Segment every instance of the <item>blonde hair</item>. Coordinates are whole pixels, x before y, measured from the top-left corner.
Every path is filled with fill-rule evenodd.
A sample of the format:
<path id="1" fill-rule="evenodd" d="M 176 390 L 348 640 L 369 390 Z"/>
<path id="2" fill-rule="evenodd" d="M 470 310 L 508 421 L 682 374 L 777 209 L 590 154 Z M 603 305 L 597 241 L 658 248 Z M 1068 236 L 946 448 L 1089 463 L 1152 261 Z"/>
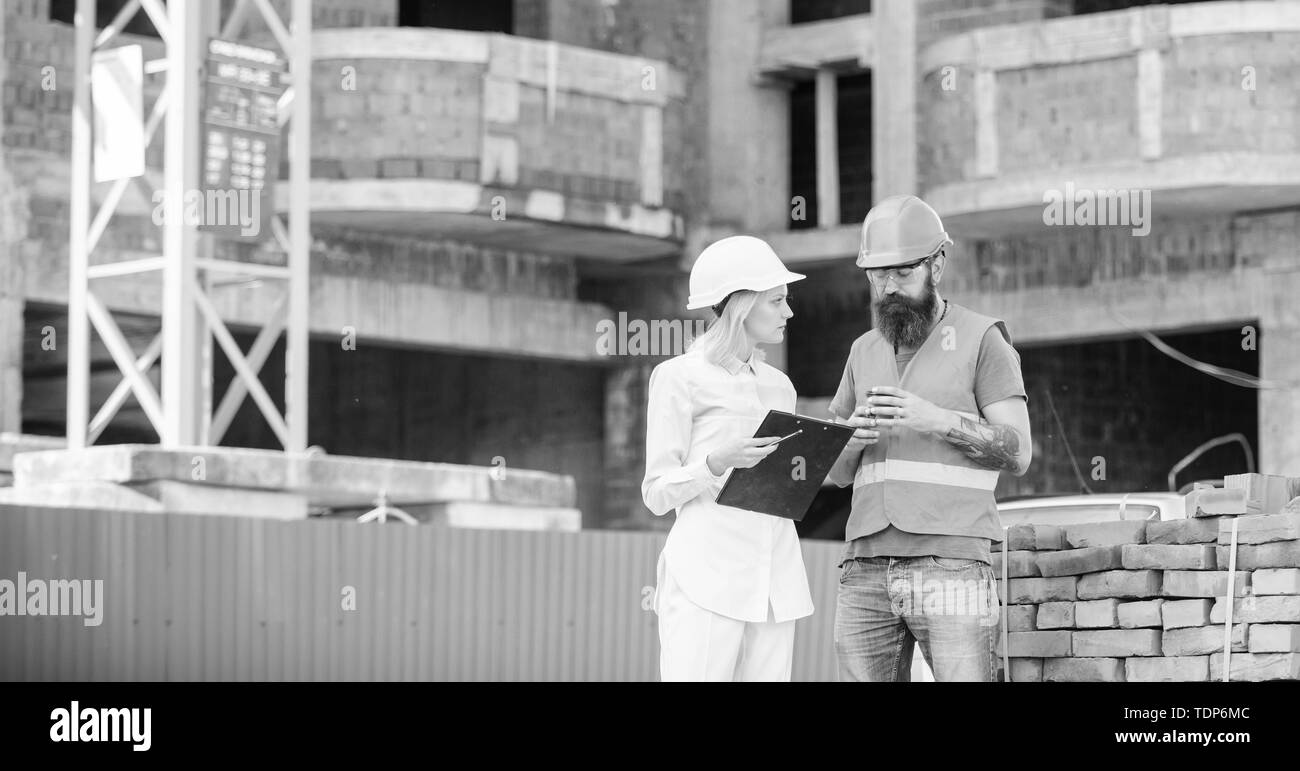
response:
<path id="1" fill-rule="evenodd" d="M 763 293 L 749 290 L 737 290 L 723 300 L 721 312 L 714 306 L 715 317 L 706 331 L 691 344 L 689 351 L 701 351 L 710 362 L 720 365 L 731 358 L 737 358 L 746 341 L 744 322 Z"/>

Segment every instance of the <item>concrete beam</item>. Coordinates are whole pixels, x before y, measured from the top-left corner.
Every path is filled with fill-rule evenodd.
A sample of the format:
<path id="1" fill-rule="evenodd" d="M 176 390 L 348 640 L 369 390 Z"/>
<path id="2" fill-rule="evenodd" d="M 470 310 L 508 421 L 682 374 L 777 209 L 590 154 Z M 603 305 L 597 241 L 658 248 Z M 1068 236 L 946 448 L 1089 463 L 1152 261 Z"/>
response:
<path id="1" fill-rule="evenodd" d="M 1057 344 L 1132 337 L 1132 330 L 1109 312 L 1111 308 L 1136 327 L 1158 333 L 1259 323 L 1267 333 L 1268 323 L 1261 317 L 1274 303 L 1274 293 L 1296 282 L 1295 274 L 1274 274 L 1255 269 L 1227 273 L 1197 274 L 1180 277 L 1156 277 L 1094 284 L 1084 287 L 1043 287 L 1017 291 L 963 292 L 950 298 L 966 306 L 1006 321 L 1016 346 Z"/>
<path id="2" fill-rule="evenodd" d="M 1138 157 L 1067 169 L 1046 169 L 1029 173 L 1003 174 L 994 179 L 938 185 L 923 192 L 921 196 L 939 212 L 950 229 L 970 237 L 993 237 L 1042 229 L 1046 192 L 1062 192 L 1068 182 L 1078 191 L 1150 191 L 1153 206 L 1164 216 L 1194 215 L 1224 211 L 1223 201 L 1232 200 L 1232 210 L 1247 211 L 1291 207 L 1300 195 L 1300 154 L 1239 151 L 1194 154 L 1146 161 Z"/>
<path id="3" fill-rule="evenodd" d="M 787 230 L 767 232 L 763 236 L 787 265 L 797 264 L 806 267 L 856 258 L 859 246 L 861 226 L 856 223 L 823 228 L 792 231 Z"/>
<path id="4" fill-rule="evenodd" d="M 314 223 L 371 230 L 386 224 L 405 234 L 436 238 L 459 237 L 478 242 L 520 243 L 523 239 L 535 250 L 610 260 L 631 260 L 662 256 L 677 251 L 684 229 L 681 215 L 666 208 L 572 197 L 551 190 L 510 188 L 454 180 L 376 179 L 314 179 L 309 192 Z M 289 199 L 277 188 L 277 209 L 285 211 Z M 505 219 L 494 216 L 499 211 Z"/>
<path id="5" fill-rule="evenodd" d="M 1300 31 L 1300 4 L 1270 0 L 1256 0 L 1247 2 L 1206 2 L 1167 6 L 1160 5 L 1017 24 L 991 26 L 944 38 L 924 47 L 919 56 L 921 70 L 925 75 L 948 65 L 973 69 L 1010 70 L 1094 61 L 1138 54 L 1143 49 L 1162 48 L 1172 39 L 1211 35 L 1293 32 Z M 882 42 L 889 37 L 882 28 L 877 33 Z"/>
<path id="6" fill-rule="evenodd" d="M 686 86 L 683 78 L 665 61 L 501 34 L 430 28 L 380 28 L 348 29 L 315 30 L 312 37 L 313 61 L 354 61 L 368 59 L 426 61 L 481 64 L 494 76 L 536 86 L 549 86 L 548 49 L 555 49 L 554 85 L 558 90 L 614 99 L 623 102 L 663 105 L 670 99 L 683 97 Z M 653 70 L 656 86 L 652 90 L 641 87 L 649 67 Z"/>
<path id="7" fill-rule="evenodd" d="M 163 481 L 215 488 L 241 488 L 298 495 L 321 507 L 368 506 L 382 489 L 393 505 L 442 503 L 454 501 L 571 508 L 576 500 L 576 483 L 572 476 L 512 468 L 502 474 L 493 468 L 357 457 L 283 453 L 277 451 L 214 447 L 163 449 L 155 445 L 108 445 L 81 449 L 28 452 L 14 456 L 14 489 L 63 484 L 106 483 L 134 486 Z"/>
<path id="8" fill-rule="evenodd" d="M 766 76 L 791 76 L 823 68 L 854 70 L 869 68 L 874 59 L 876 42 L 875 25 L 873 14 L 859 14 L 827 20 L 794 25 L 773 26 L 764 30 L 758 68 L 759 73 Z"/>
<path id="9" fill-rule="evenodd" d="M 66 439 L 62 437 L 55 437 L 7 432 L 0 432 L 0 479 L 7 478 L 11 479 L 13 470 L 13 458 L 20 453 L 48 450 L 61 449 L 66 448 Z"/>

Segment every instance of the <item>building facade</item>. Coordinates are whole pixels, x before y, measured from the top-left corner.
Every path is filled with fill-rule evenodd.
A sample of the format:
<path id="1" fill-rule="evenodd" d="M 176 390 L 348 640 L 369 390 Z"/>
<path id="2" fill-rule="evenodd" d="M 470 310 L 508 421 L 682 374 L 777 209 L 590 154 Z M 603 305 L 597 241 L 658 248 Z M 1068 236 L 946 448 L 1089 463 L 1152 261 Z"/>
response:
<path id="1" fill-rule="evenodd" d="M 1036 443 L 1034 467 L 1025 477 L 1004 480 L 998 494 L 1166 489 L 1170 467 L 1208 440 L 1241 433 L 1262 473 L 1300 474 L 1300 50 L 1300 1 L 1148 3 L 1090 0 L 513 0 L 459 4 L 320 0 L 314 4 L 310 441 L 331 453 L 534 469 L 574 476 L 585 528 L 665 527 L 641 505 L 646 385 L 652 366 L 679 350 L 705 316 L 684 310 L 690 262 L 709 241 L 739 232 L 762 236 L 807 280 L 796 286 L 788 344 L 768 357 L 791 375 L 806 413 L 819 415 L 835 390 L 850 343 L 870 326 L 866 282 L 853 265 L 860 222 L 873 201 L 901 192 L 921 195 L 939 211 L 955 239 L 944 296 L 1006 321 L 1022 358 Z M 0 431 L 63 434 L 65 364 L 55 343 L 66 325 L 72 34 L 70 2 L 22 0 L 4 3 L 0 152 Z M 159 238 L 147 196 L 132 190 L 93 255 L 99 263 L 157 253 Z M 157 330 L 157 287 L 105 278 L 99 290 L 139 351 Z M 224 288 L 219 310 L 232 326 L 251 328 L 275 300 L 241 283 Z M 1240 444 L 1210 449 L 1175 484 L 1247 470 Z M 247 403 L 222 442 L 231 446 L 276 448 L 275 436 Z M 122 410 L 100 443 L 157 441 L 133 403 Z M 1259 389 L 1226 383 L 1163 354 L 1147 336 L 1189 358 L 1258 378 Z M 91 405 L 101 403 L 118 380 L 109 355 L 97 343 Z M 273 398 L 283 399 L 282 356 L 271 355 L 262 373 Z M 161 45 L 144 23 L 123 36 L 153 51 Z M 242 260 L 272 259 L 254 246 L 220 244 Z M 218 356 L 213 373 L 218 394 L 234 375 Z M 121 3 L 98 2 L 101 24 Z M 151 98 L 161 89 L 161 74 L 145 81 Z"/>

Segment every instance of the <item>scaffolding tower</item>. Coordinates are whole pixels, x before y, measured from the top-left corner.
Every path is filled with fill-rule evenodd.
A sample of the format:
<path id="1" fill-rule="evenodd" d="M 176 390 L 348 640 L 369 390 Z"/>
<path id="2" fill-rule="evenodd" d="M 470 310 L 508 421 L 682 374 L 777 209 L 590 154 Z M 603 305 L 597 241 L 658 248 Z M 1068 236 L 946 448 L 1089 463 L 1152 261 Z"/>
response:
<path id="1" fill-rule="evenodd" d="M 246 395 L 250 395 L 287 452 L 304 452 L 307 447 L 310 234 L 308 201 L 311 117 L 311 0 L 292 0 L 288 26 L 269 0 L 238 0 L 223 23 L 220 2 L 188 0 L 129 0 L 102 31 L 96 28 L 96 0 L 77 0 L 75 23 L 75 91 L 72 119 L 67 391 L 67 439 L 70 449 L 93 444 L 129 397 L 133 394 L 165 447 L 217 446 Z M 267 265 L 216 258 L 212 233 L 202 232 L 178 212 L 186 192 L 200 189 L 202 71 L 208 38 L 239 39 L 255 9 L 288 61 L 288 86 L 279 102 L 278 123 L 288 127 L 288 140 L 287 224 L 274 210 L 267 215 L 276 246 L 287 256 L 284 265 Z M 165 85 L 142 128 L 146 148 L 164 121 L 164 147 L 162 255 L 91 265 L 91 256 L 129 185 L 138 184 L 151 199 L 155 191 L 144 175 L 114 180 L 92 219 L 92 57 L 106 48 L 141 10 L 148 15 L 166 48 L 163 58 L 145 63 L 145 72 L 165 72 Z M 142 275 L 161 272 L 161 330 L 143 352 L 133 350 L 106 305 L 93 293 L 92 280 L 113 276 Z M 263 279 L 261 292 L 281 288 L 279 299 L 247 354 L 241 351 L 209 296 L 221 288 L 217 275 Z M 94 325 L 123 378 L 91 420 L 90 416 L 90 328 Z M 285 411 L 282 415 L 258 377 L 281 333 L 286 334 Z M 214 339 L 231 363 L 236 375 L 215 412 L 212 408 Z M 161 395 L 147 375 L 161 356 Z"/>

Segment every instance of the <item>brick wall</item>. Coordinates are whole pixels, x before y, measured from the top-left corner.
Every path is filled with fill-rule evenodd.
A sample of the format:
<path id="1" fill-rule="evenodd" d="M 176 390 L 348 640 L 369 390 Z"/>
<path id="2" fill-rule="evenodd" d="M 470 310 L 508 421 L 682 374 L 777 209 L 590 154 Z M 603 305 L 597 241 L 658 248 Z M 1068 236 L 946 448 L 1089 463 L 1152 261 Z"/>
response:
<path id="1" fill-rule="evenodd" d="M 313 65 L 313 176 L 319 178 L 427 178 L 476 182 L 480 180 L 484 112 L 483 65 L 466 63 L 404 60 L 325 60 Z M 640 203 L 641 105 L 562 91 L 554 122 L 547 120 L 544 89 L 520 85 L 520 123 L 494 132 L 513 136 L 519 143 L 519 185 L 555 190 L 574 197 Z M 0 86 L 6 103 L 4 145 L 15 150 L 49 152 L 65 163 L 71 148 L 73 27 L 39 16 L 12 15 L 4 46 L 8 72 Z M 665 205 L 681 211 L 686 205 L 682 190 L 691 150 L 682 137 L 692 121 L 683 100 L 672 100 L 664 115 L 663 178 Z M 160 40 L 132 35 L 129 40 L 146 46 L 146 56 L 162 55 Z M 162 88 L 162 76 L 146 77 L 146 110 Z M 162 167 L 161 130 L 146 156 L 151 168 Z M 46 91 L 41 84 L 47 67 L 53 67 L 56 87 Z M 345 19 L 362 12 L 342 3 L 335 11 Z M 282 158 L 281 175 L 287 173 L 287 158 Z"/>
<path id="2" fill-rule="evenodd" d="M 313 228 L 312 271 L 314 276 L 362 276 L 406 284 L 414 283 L 457 289 L 555 299 L 575 299 L 577 274 L 572 258 L 480 246 L 462 242 L 398 237 L 371 232 L 322 227 Z M 66 271 L 68 247 L 68 207 L 66 202 L 33 196 L 29 205 L 30 218 L 24 223 L 28 232 L 21 249 L 27 270 L 60 274 Z M 156 253 L 160 248 L 158 230 L 147 217 L 115 217 L 102 239 L 93 261 L 97 263 L 115 261 L 136 253 Z M 228 242 L 218 241 L 218 256 L 247 260 L 252 253 L 266 260 L 268 256 Z"/>
<path id="3" fill-rule="evenodd" d="M 1300 62 L 1300 34 L 1276 32 L 1171 38 L 1161 49 L 1159 148 L 1163 159 L 1213 152 L 1295 153 L 1300 145 L 1300 94 L 1291 74 Z M 1101 166 L 1107 163 L 1142 161 L 1139 106 L 1138 56 L 1127 56 L 996 71 L 997 174 L 1002 175 Z M 918 95 L 920 120 L 919 177 L 923 189 L 960 181 L 976 181 L 973 71 L 969 62 L 952 62 L 957 67 L 955 88 L 944 90 L 945 76 L 942 68 L 924 74 Z M 1024 46 L 1031 46 L 1033 35 L 1026 32 Z"/>
<path id="4" fill-rule="evenodd" d="M 925 118 L 918 121 L 917 171 L 919 184 L 922 190 L 975 177 L 976 146 L 974 127 L 976 123 L 972 74 L 969 67 L 958 67 L 955 83 L 948 89 L 943 88 L 945 75 L 942 69 L 923 74 L 917 97 L 918 115 Z"/>
<path id="5" fill-rule="evenodd" d="M 560 43 L 666 61 L 686 86 L 684 98 L 670 101 L 663 114 L 665 192 L 679 191 L 680 198 L 670 199 L 669 207 L 688 213 L 698 212 L 704 206 L 707 181 L 706 152 L 708 54 L 706 48 L 708 11 L 706 5 L 695 0 L 624 0 L 614 5 L 597 0 L 549 0 L 546 15 L 546 36 Z"/>
<path id="6" fill-rule="evenodd" d="M 977 291 L 1008 291 L 1047 286 L 1075 287 L 1143 277 L 1178 276 L 1200 271 L 1215 272 L 1236 268 L 1232 217 L 1220 214 L 1193 220 L 1157 219 L 1148 237 L 1134 238 L 1126 227 L 1046 227 L 1031 235 L 994 240 L 959 241 L 944 274 L 950 292 Z M 1159 205 L 1159 196 L 1153 196 L 1153 209 Z"/>
<path id="7" fill-rule="evenodd" d="M 329 178 L 400 178 L 421 177 L 479 182 L 482 159 L 484 123 L 489 119 L 484 88 L 485 68 L 482 64 L 417 60 L 348 60 L 317 61 L 314 66 L 313 176 Z M 558 92 L 552 119 L 546 89 L 520 82 L 513 87 L 517 93 L 517 119 L 507 124 L 490 122 L 491 136 L 509 138 L 517 143 L 518 167 L 516 186 L 556 191 L 576 198 L 639 204 L 642 199 L 642 125 L 644 105 L 563 89 Z M 663 122 L 663 184 L 666 205 L 681 208 L 681 100 L 672 100 Z M 560 68 L 582 68 L 581 53 L 568 49 L 560 52 Z M 536 57 L 539 51 L 522 49 L 498 55 Z"/>
<path id="8" fill-rule="evenodd" d="M 1300 153 L 1300 91 L 1297 87 L 1295 74 L 1300 67 L 1300 34 L 1276 32 L 1173 39 L 1164 57 L 1162 138 L 1166 155 L 1214 152 Z M 1246 66 L 1254 68 L 1254 90 L 1243 88 Z"/>
<path id="9" fill-rule="evenodd" d="M 359 178 L 436 176 L 478 182 L 482 135 L 483 65 L 457 62 L 358 59 L 316 61 L 313 66 L 313 176 Z M 355 68 L 355 90 L 345 90 L 344 66 Z"/>
<path id="10" fill-rule="evenodd" d="M 1137 61 L 1135 56 L 1002 72 L 997 72 L 997 132 L 999 149 L 999 174 L 1096 164 L 1110 160 L 1137 159 L 1139 155 L 1137 116 Z"/>
<path id="11" fill-rule="evenodd" d="M 905 587 L 904 595 L 950 613 L 983 616 L 981 623 L 998 623 L 997 662 L 1000 669 L 1005 646 L 1010 681 L 1133 682 L 1300 680 L 1300 643 L 1295 622 L 1300 619 L 1300 502 L 1300 480 L 1243 473 L 1216 480 L 1223 488 L 1191 491 L 1182 501 L 1188 516 L 1143 520 L 1077 522 L 1062 514 L 1036 514 L 1035 524 L 1013 524 L 1006 533 L 1006 557 L 995 548 L 992 567 L 999 584 L 1000 618 L 987 614 L 993 603 L 955 590 L 951 599 L 922 597 L 926 587 Z M 1232 604 L 1232 633 L 1227 636 L 1228 604 Z M 1234 655 L 1225 662 L 1225 645 Z"/>
<path id="12" fill-rule="evenodd" d="M 479 246 L 467 243 L 386 236 L 368 232 L 315 228 L 314 233 L 313 266 L 320 274 L 377 277 L 396 283 L 418 283 L 457 289 L 558 299 L 575 299 L 577 278 L 574 261 L 569 258 Z"/>

